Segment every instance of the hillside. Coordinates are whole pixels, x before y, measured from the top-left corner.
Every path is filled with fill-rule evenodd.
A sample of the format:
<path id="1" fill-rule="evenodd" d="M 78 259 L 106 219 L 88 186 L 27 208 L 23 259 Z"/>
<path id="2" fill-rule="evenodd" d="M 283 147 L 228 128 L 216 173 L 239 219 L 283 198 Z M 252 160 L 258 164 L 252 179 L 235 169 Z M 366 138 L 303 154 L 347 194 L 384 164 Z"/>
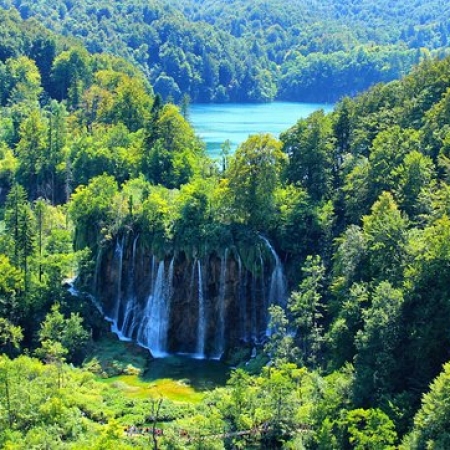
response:
<path id="1" fill-rule="evenodd" d="M 120 2 L 74 2 L 59 0 L 29 2 L 20 0 L 1 0 L 0 7 L 16 7 L 23 18 L 35 17 L 48 28 L 64 35 L 80 38 L 91 52 L 105 51 L 123 57 L 136 64 L 142 69 L 157 92 L 178 102 L 185 93 L 195 102 L 261 102 L 274 100 L 333 102 L 346 95 L 353 95 L 376 83 L 393 80 L 409 72 L 414 65 L 433 54 L 441 56 L 447 53 L 450 14 L 448 4 L 439 0 L 430 1 L 373 2 L 299 1 L 279 2 L 214 1 L 198 2 L 193 0 L 182 2 L 127 0 Z"/>
<path id="2" fill-rule="evenodd" d="M 220 168 L 209 160 L 190 126 L 177 107 L 155 95 L 144 74 L 122 58 L 89 52 L 77 40 L 52 34 L 35 20 L 22 21 L 17 12 L 0 11 L 0 433 L 0 447 L 27 450 L 41 445 L 61 449 L 199 448 L 287 448 L 326 449 L 397 448 L 417 450 L 448 448 L 450 357 L 450 185 L 450 57 L 424 61 L 401 80 L 380 84 L 354 98 L 344 98 L 330 115 L 318 110 L 276 138 L 264 133 L 250 137 L 231 155 L 223 152 Z M 225 387 L 195 392 L 188 379 L 152 385 L 139 370 L 151 367 L 151 357 L 179 351 L 200 358 L 220 359 L 234 368 Z M 112 342 L 110 329 L 129 342 L 123 345 Z M 133 341 L 148 349 L 136 351 Z M 131 424 L 141 433 L 130 432 Z"/>

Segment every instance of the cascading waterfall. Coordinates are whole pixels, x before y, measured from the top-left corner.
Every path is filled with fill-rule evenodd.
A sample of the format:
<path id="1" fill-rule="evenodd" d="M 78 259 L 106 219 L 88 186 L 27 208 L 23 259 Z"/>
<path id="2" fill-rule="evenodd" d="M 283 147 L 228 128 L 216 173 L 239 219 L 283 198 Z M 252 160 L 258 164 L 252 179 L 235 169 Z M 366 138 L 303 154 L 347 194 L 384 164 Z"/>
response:
<path id="1" fill-rule="evenodd" d="M 247 318 L 247 314 L 246 282 L 246 272 L 243 276 L 242 261 L 239 254 L 236 252 L 236 257 L 238 264 L 238 276 L 239 284 L 237 296 L 239 309 L 240 337 L 245 341 L 247 340 L 246 327 Z"/>
<path id="2" fill-rule="evenodd" d="M 252 342 L 257 342 L 257 326 L 256 311 L 257 307 L 256 302 L 257 304 L 257 291 L 256 293 L 257 285 L 257 276 L 256 278 L 257 270 L 257 266 L 255 261 L 254 266 L 251 288 L 251 338 Z"/>
<path id="3" fill-rule="evenodd" d="M 214 358 L 219 359 L 222 355 L 224 351 L 225 347 L 225 313 L 226 315 L 225 306 L 226 284 L 227 265 L 228 255 L 228 249 L 226 249 L 223 257 L 221 260 L 220 272 L 219 287 L 218 310 L 218 323 L 216 339 L 215 351 Z"/>
<path id="4" fill-rule="evenodd" d="M 97 294 L 106 301 L 102 304 L 114 331 L 122 340 L 135 340 L 142 346 L 148 348 L 155 357 L 166 356 L 169 350 L 186 352 L 197 358 L 211 357 L 219 360 L 228 344 L 234 345 L 238 339 L 248 342 L 259 343 L 268 325 L 268 305 L 275 304 L 285 307 L 286 301 L 286 285 L 281 260 L 268 240 L 263 237 L 255 250 L 252 266 L 247 269 L 237 248 L 225 249 L 220 258 L 214 256 L 188 261 L 185 255 L 159 260 L 153 255 L 146 255 L 141 249 L 139 236 L 120 235 L 104 259 L 99 250 L 94 276 L 92 280 L 94 289 L 98 282 Z M 102 275 L 109 281 L 109 285 L 102 282 Z M 236 313 L 236 320 L 231 320 Z"/>
<path id="5" fill-rule="evenodd" d="M 262 237 L 267 246 L 271 253 L 275 261 L 275 266 L 272 272 L 270 283 L 268 305 L 266 306 L 274 305 L 278 305 L 285 308 L 287 299 L 286 296 L 287 289 L 282 264 L 277 254 L 273 248 L 270 243 L 266 238 Z M 271 330 L 267 326 L 266 331 L 266 335 L 271 335 Z"/>
<path id="6" fill-rule="evenodd" d="M 268 323 L 268 311 L 266 285 L 265 269 L 262 252 L 261 251 L 261 247 L 259 247 L 259 256 L 261 271 L 261 291 L 260 289 L 261 295 L 261 301 L 259 310 L 261 319 L 264 325 Z"/>
<path id="7" fill-rule="evenodd" d="M 143 346 L 150 349 L 154 357 L 161 357 L 167 355 L 167 339 L 169 316 L 168 312 L 165 285 L 166 284 L 165 275 L 164 260 L 161 260 L 158 265 L 156 277 L 152 291 L 149 296 L 145 307 L 142 321 L 138 333 L 138 343 Z"/>
<path id="8" fill-rule="evenodd" d="M 120 312 L 122 299 L 122 283 L 123 261 L 123 255 L 124 239 L 123 235 L 121 240 L 117 239 L 116 243 L 115 254 L 115 259 L 117 259 L 117 279 L 116 300 L 112 316 L 109 320 L 113 322 L 112 331 L 116 333 L 121 337 L 121 333 L 118 326 Z"/>
<path id="9" fill-rule="evenodd" d="M 96 295 L 98 291 L 98 277 L 100 270 L 102 257 L 103 255 L 103 248 L 99 247 L 97 254 L 95 267 L 93 285 L 93 291 L 94 295 Z"/>
<path id="10" fill-rule="evenodd" d="M 190 282 L 189 291 L 189 299 L 191 303 L 193 302 L 195 298 L 198 293 L 198 288 L 196 293 L 195 291 L 194 293 L 195 281 L 195 277 L 197 269 L 197 259 L 194 259 L 193 265 L 192 266 Z"/>
<path id="11" fill-rule="evenodd" d="M 170 317 L 171 300 L 173 295 L 174 275 L 174 268 L 175 256 L 173 256 L 169 265 L 168 276 L 168 282 L 166 288 L 166 297 L 168 301 L 167 305 L 168 309 L 168 314 Z"/>
<path id="12" fill-rule="evenodd" d="M 137 240 L 138 242 L 139 235 L 137 235 L 133 241 L 132 252 L 131 267 L 128 273 L 127 286 L 127 302 L 125 306 L 124 316 L 123 321 L 121 328 L 122 334 L 131 338 L 133 335 L 136 327 L 135 318 L 140 315 L 138 314 L 139 306 L 136 300 L 135 287 L 134 281 L 135 273 Z"/>
<path id="13" fill-rule="evenodd" d="M 273 304 L 277 304 L 283 307 L 287 306 L 286 305 L 286 291 L 287 293 L 286 283 L 283 270 L 283 266 L 278 255 L 270 243 L 264 236 L 260 238 L 265 242 L 275 261 L 275 266 L 272 272 L 270 283 L 269 295 L 269 299 L 268 306 Z"/>
<path id="14" fill-rule="evenodd" d="M 157 262 L 156 257 L 152 257 L 150 273 L 150 292 L 144 306 L 140 307 L 135 290 L 135 282 L 136 252 L 138 235 L 134 240 L 130 267 L 127 280 L 126 299 L 122 298 L 123 243 L 123 238 L 121 243 L 116 245 L 115 255 L 118 261 L 118 272 L 117 297 L 114 312 L 112 331 L 116 333 L 121 340 L 130 340 L 135 336 L 138 344 L 151 350 L 154 357 L 161 357 L 167 355 L 167 344 L 170 318 L 171 298 L 173 294 L 174 258 L 170 262 L 166 277 L 164 260 Z"/>
<path id="15" fill-rule="evenodd" d="M 198 317 L 197 336 L 196 357 L 201 358 L 205 358 L 205 349 L 206 327 L 206 317 L 205 304 L 203 283 L 202 268 L 200 260 L 197 261 L 198 267 Z"/>

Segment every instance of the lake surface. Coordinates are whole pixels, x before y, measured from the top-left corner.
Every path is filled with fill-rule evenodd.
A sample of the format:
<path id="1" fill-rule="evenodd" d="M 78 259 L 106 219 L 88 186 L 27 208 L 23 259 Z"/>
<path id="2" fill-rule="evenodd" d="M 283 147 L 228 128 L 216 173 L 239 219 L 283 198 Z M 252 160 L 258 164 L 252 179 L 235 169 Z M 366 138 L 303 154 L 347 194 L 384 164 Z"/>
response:
<path id="1" fill-rule="evenodd" d="M 301 118 L 305 118 L 313 112 L 319 109 L 329 112 L 333 109 L 334 105 L 330 104 L 278 102 L 273 103 L 251 104 L 192 104 L 189 109 L 189 119 L 197 134 L 206 144 L 208 154 L 213 157 L 219 157 L 222 144 L 228 139 L 231 143 L 231 147 L 233 151 L 252 134 L 262 133 L 270 133 L 277 137 L 282 132 L 294 125 Z"/>

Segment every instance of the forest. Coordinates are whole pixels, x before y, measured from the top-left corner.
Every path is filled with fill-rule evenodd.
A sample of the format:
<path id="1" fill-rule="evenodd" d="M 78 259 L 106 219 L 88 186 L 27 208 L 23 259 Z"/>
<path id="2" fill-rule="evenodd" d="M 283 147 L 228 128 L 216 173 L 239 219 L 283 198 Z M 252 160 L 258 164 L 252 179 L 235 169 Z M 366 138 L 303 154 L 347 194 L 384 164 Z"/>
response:
<path id="1" fill-rule="evenodd" d="M 23 20 L 24 12 L 0 10 L 0 447 L 7 449 L 190 449 L 282 448 L 289 449 L 444 449 L 449 447 L 450 317 L 450 58 L 427 58 L 402 79 L 377 85 L 353 98 L 344 97 L 330 115 L 319 110 L 276 137 L 266 134 L 252 135 L 231 155 L 224 149 L 220 161 L 212 161 L 182 111 L 156 93 L 144 71 L 118 56 L 92 52 L 68 35 L 56 35 L 34 19 Z M 241 300 L 246 302 L 242 335 L 227 322 L 236 309 L 216 321 L 222 348 L 211 338 L 211 327 L 189 336 L 190 316 L 171 319 L 205 357 L 218 350 L 223 361 L 233 368 L 225 386 L 203 391 L 200 396 L 174 399 L 148 390 L 123 393 L 121 377 L 143 372 L 151 357 L 145 350 L 141 366 L 112 367 L 101 354 L 92 353 L 112 333 L 101 312 L 110 308 L 113 325 L 124 330 L 126 320 L 119 324 L 120 309 L 148 292 L 135 283 L 152 260 L 153 292 L 173 260 L 174 282 L 198 291 L 198 298 L 210 295 L 205 311 L 215 299 L 231 297 L 231 287 L 220 293 L 222 271 L 244 291 Z M 287 296 L 269 305 L 263 289 L 283 265 Z M 194 3 L 190 13 L 208 21 L 207 10 L 219 2 Z M 148 329 L 155 329 L 155 311 L 148 312 Z M 111 293 L 117 303 L 111 307 L 100 293 Z M 142 340 L 141 329 L 131 327 L 130 336 Z M 178 346 L 169 328 L 166 346 Z M 30 12 L 40 2 L 27 3 Z M 182 279 L 183 268 L 193 276 Z M 232 280 L 232 272 L 246 275 Z M 269 314 L 256 307 L 265 304 Z"/>
<path id="2" fill-rule="evenodd" d="M 167 100 L 179 103 L 185 94 L 194 102 L 269 102 L 275 99 L 293 101 L 334 102 L 346 96 L 352 96 L 377 83 L 391 81 L 409 73 L 412 67 L 423 60 L 448 55 L 450 8 L 440 0 L 421 1 L 401 0 L 394 2 L 382 0 L 375 3 L 367 0 L 349 1 L 324 0 L 256 1 L 209 1 L 127 0 L 116 2 L 84 0 L 75 2 L 71 0 L 0 0 L 0 7 L 7 9 L 15 6 L 23 19 L 33 18 L 48 28 L 62 35 L 79 39 L 91 53 L 105 52 L 123 57 L 140 68 L 157 93 Z"/>

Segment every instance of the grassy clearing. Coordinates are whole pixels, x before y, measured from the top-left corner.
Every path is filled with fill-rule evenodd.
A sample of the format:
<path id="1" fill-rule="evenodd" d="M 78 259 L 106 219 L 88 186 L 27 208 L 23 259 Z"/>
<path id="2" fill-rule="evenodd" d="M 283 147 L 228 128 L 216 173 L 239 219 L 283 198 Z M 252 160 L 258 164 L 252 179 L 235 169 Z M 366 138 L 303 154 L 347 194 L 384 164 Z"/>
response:
<path id="1" fill-rule="evenodd" d="M 145 399 L 151 397 L 162 397 L 176 402 L 199 403 L 203 398 L 204 394 L 187 385 L 180 381 L 169 379 L 161 379 L 153 382 L 149 382 L 137 375 L 122 375 L 104 379 L 98 380 L 113 387 L 120 390 L 125 395 L 130 398 L 134 398 Z"/>
<path id="2" fill-rule="evenodd" d="M 151 397 L 162 397 L 176 402 L 199 403 L 203 398 L 205 392 L 215 387 L 224 385 L 228 376 L 228 368 L 217 362 L 195 360 L 184 357 L 172 356 L 167 358 L 152 360 L 148 351 L 130 342 L 121 342 L 111 333 L 94 344 L 86 364 L 94 367 L 100 382 L 107 384 L 121 391 L 126 397 L 143 399 Z"/>

